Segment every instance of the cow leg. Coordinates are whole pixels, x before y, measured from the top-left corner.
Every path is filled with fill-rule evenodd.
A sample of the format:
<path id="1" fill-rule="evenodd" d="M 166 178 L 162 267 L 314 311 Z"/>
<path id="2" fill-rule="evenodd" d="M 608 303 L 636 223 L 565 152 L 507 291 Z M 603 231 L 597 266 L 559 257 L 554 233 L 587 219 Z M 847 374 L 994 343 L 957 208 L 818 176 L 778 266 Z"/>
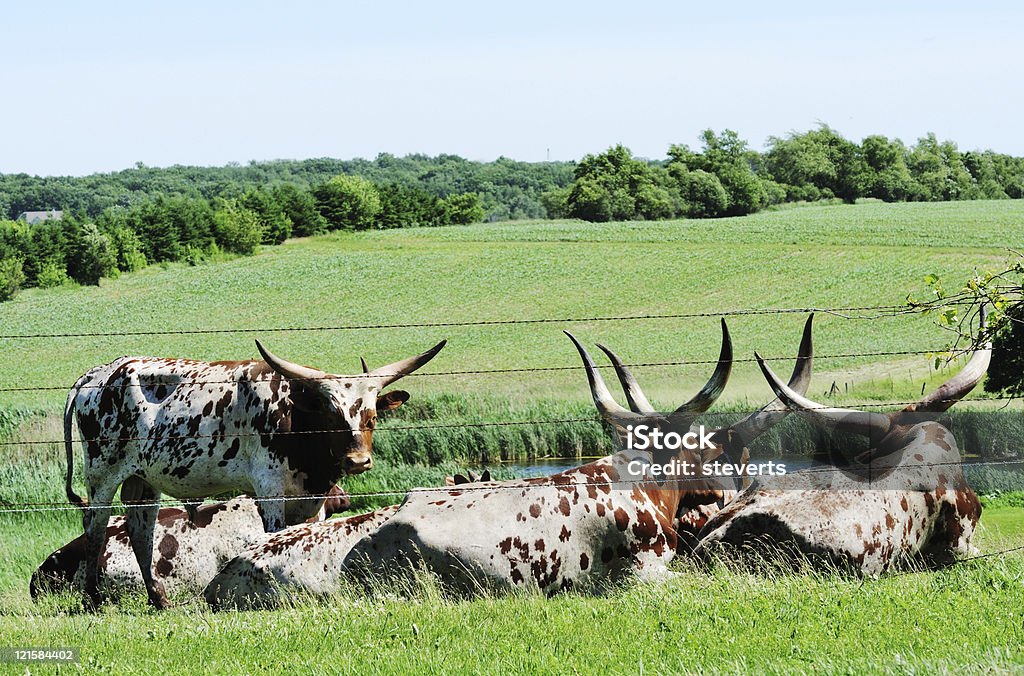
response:
<path id="1" fill-rule="evenodd" d="M 99 606 L 102 600 L 99 591 L 99 563 L 106 546 L 106 532 L 112 509 L 111 505 L 115 493 L 120 482 L 105 482 L 97 487 L 90 486 L 89 505 L 83 512 L 83 523 L 86 540 L 84 587 L 86 609 L 94 609 Z"/>
<path id="2" fill-rule="evenodd" d="M 145 584 L 150 604 L 159 609 L 164 609 L 170 606 L 162 581 L 153 575 L 153 553 L 154 531 L 159 509 L 158 500 L 161 495 L 146 482 L 138 477 L 129 477 L 122 486 L 122 500 L 127 506 L 126 524 L 130 542 L 140 568 L 141 575 Z"/>
<path id="3" fill-rule="evenodd" d="M 283 483 L 275 478 L 257 478 L 254 482 L 257 503 L 266 533 L 273 533 L 283 529 L 287 526 L 285 511 L 285 501 L 280 499 L 270 499 L 271 497 L 276 498 L 283 496 L 285 492 Z"/>

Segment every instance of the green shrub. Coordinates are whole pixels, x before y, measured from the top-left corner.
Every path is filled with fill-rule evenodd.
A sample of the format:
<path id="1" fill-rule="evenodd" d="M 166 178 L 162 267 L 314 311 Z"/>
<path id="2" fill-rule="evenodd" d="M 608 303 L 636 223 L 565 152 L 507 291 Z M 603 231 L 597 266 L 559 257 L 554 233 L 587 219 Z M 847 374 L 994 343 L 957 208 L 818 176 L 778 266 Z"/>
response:
<path id="1" fill-rule="evenodd" d="M 484 210 L 476 193 L 465 193 L 453 195 L 440 201 L 440 209 L 442 213 L 444 222 L 450 224 L 469 224 L 483 221 L 485 216 Z"/>
<path id="2" fill-rule="evenodd" d="M 214 215 L 214 231 L 216 243 L 226 251 L 244 255 L 251 255 L 255 253 L 263 237 L 263 226 L 257 214 L 251 210 L 242 206 L 232 199 L 231 201 L 220 201 Z"/>
<path id="3" fill-rule="evenodd" d="M 724 212 L 728 205 L 728 195 L 717 176 L 708 172 L 701 170 L 688 171 L 674 168 L 673 173 L 679 185 L 680 195 L 685 205 L 686 214 L 691 217 L 714 217 Z"/>
<path id="4" fill-rule="evenodd" d="M 43 263 L 36 275 L 36 283 L 39 288 L 51 288 L 61 286 L 70 282 L 70 280 L 62 263 L 51 260 Z"/>
<path id="5" fill-rule="evenodd" d="M 312 189 L 317 202 L 317 208 L 327 222 L 330 229 L 364 229 L 372 227 L 382 207 L 379 192 L 372 182 L 359 176 L 349 175 L 339 175 Z"/>
<path id="6" fill-rule="evenodd" d="M 25 276 L 23 270 L 23 259 L 18 257 L 8 256 L 0 261 L 0 301 L 8 300 L 14 296 L 21 287 L 25 280 Z"/>

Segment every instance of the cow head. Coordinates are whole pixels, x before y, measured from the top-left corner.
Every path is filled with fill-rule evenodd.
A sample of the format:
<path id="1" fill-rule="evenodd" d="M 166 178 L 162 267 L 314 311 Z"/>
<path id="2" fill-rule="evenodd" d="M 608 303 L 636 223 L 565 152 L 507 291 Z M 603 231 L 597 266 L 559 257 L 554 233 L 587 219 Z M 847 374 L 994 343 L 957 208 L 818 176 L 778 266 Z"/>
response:
<path id="1" fill-rule="evenodd" d="M 630 410 L 626 411 L 612 400 L 598 374 L 592 370 L 594 364 L 580 344 L 570 335 L 587 364 L 596 406 L 603 417 L 619 431 L 623 425 L 617 420 L 636 414 L 663 427 L 666 431 L 673 427 L 688 427 L 716 400 L 723 390 L 731 368 L 732 356 L 731 340 L 726 323 L 722 320 L 723 341 L 716 371 L 701 391 L 689 401 L 668 415 L 656 413 L 626 365 L 606 346 L 597 344 L 609 358 L 625 393 Z M 714 430 L 713 437 L 717 448 L 701 454 L 705 462 L 721 457 L 734 463 L 745 463 L 748 456 L 747 447 L 759 436 L 781 421 L 789 411 L 783 400 L 776 398 L 734 424 Z M 795 392 L 804 393 L 810 383 L 813 357 L 813 313 L 806 319 L 795 365 L 788 386 Z"/>
<path id="2" fill-rule="evenodd" d="M 732 344 L 727 326 L 723 318 L 722 323 L 722 343 L 717 367 L 712 376 L 698 393 L 671 413 L 663 413 L 656 411 L 643 392 L 631 372 L 611 350 L 602 344 L 597 345 L 610 359 L 626 395 L 628 409 L 617 403 L 611 395 L 588 352 L 570 332 L 564 332 L 572 341 L 583 359 L 594 403 L 602 417 L 615 431 L 621 445 L 626 446 L 630 433 L 641 425 L 657 429 L 662 432 L 687 432 L 696 419 L 710 407 L 723 391 L 730 374 L 732 365 Z M 677 454 L 654 453 L 654 462 L 665 463 L 675 456 L 682 461 L 699 461 L 699 455 L 684 448 Z"/>
<path id="3" fill-rule="evenodd" d="M 320 430 L 327 430 L 323 437 L 330 447 L 332 456 L 339 461 L 343 470 L 349 474 L 356 474 L 372 469 L 372 434 L 375 427 L 378 412 L 396 409 L 409 398 L 408 393 L 400 390 L 382 392 L 387 386 L 421 367 L 433 358 L 447 344 L 444 340 L 422 354 L 353 376 L 332 375 L 319 370 L 289 362 L 274 355 L 257 340 L 256 345 L 268 366 L 289 381 L 291 386 L 291 402 L 297 415 L 293 415 L 292 432 L 317 434 Z"/>
<path id="4" fill-rule="evenodd" d="M 923 424 L 935 425 L 934 419 L 968 394 L 980 381 L 986 372 L 991 359 L 991 342 L 976 350 L 962 370 L 931 393 L 900 411 L 889 413 L 863 411 L 826 406 L 809 399 L 783 383 L 755 351 L 755 356 L 764 375 L 781 402 L 789 409 L 807 416 L 812 423 L 820 427 L 848 432 L 868 437 L 872 443 L 869 451 L 855 459 L 859 463 L 869 463 L 874 458 L 885 456 L 903 448 L 915 432 L 915 428 Z M 983 305 L 980 311 L 981 329 L 985 328 L 987 311 Z"/>
<path id="5" fill-rule="evenodd" d="M 701 448 L 686 447 L 700 436 L 691 426 L 714 402 L 724 390 L 732 365 L 732 346 L 727 324 L 722 320 L 722 343 L 717 366 L 712 376 L 694 397 L 670 413 L 657 412 L 644 394 L 630 371 L 612 351 L 603 345 L 599 345 L 612 362 L 629 404 L 628 409 L 617 403 L 611 395 L 588 352 L 572 334 L 565 332 L 575 345 L 584 363 L 594 403 L 605 422 L 614 429 L 620 445 L 625 449 L 614 461 L 620 479 L 636 486 L 632 489 L 643 492 L 669 515 L 674 515 L 681 509 L 718 501 L 723 494 L 716 482 L 704 480 L 695 470 L 703 464 Z M 691 433 L 691 443 L 676 446 L 668 442 L 649 451 L 628 440 L 642 429 L 648 434 L 657 431 L 667 442 L 669 433 L 681 437 Z M 656 467 L 687 467 L 686 476 L 663 474 Z"/>
<path id="6" fill-rule="evenodd" d="M 670 414 L 656 413 L 630 371 L 614 352 L 599 344 L 610 360 L 626 395 L 630 410 L 624 409 L 613 400 L 585 349 L 570 335 L 585 363 L 595 404 L 605 420 L 611 424 L 622 442 L 629 424 L 654 425 L 664 432 L 686 430 L 707 410 L 723 391 L 731 369 L 732 349 L 727 324 L 722 320 L 723 337 L 717 368 L 709 380 L 697 395 Z M 715 429 L 710 435 L 714 447 L 693 451 L 683 451 L 675 459 L 693 463 L 729 463 L 741 469 L 749 459 L 748 445 L 756 438 L 782 420 L 788 412 L 786 405 L 777 398 L 732 425 Z M 685 520 L 694 516 L 691 510 L 710 501 L 727 501 L 741 487 L 738 479 L 719 477 L 703 482 L 692 478 L 668 483 L 679 500 L 676 516 Z M 813 356 L 812 328 L 813 318 L 811 313 L 805 324 L 795 366 L 788 385 L 795 391 L 805 392 L 810 381 Z M 666 458 L 654 458 L 654 462 L 664 463 Z"/>

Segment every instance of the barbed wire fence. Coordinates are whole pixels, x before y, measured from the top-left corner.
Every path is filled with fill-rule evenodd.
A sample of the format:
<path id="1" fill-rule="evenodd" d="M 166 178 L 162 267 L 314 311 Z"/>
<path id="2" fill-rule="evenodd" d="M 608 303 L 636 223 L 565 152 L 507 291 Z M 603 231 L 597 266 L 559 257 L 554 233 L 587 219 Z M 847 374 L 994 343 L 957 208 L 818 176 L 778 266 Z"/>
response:
<path id="1" fill-rule="evenodd" d="M 0 335 L 0 340 L 15 341 L 156 336 L 314 332 L 552 324 L 566 324 L 666 320 L 818 313 L 850 320 L 875 320 L 921 313 L 952 306 L 973 306 L 973 299 L 957 297 L 915 305 L 870 305 L 833 307 L 743 308 L 713 312 L 458 321 L 306 326 L 130 330 L 90 332 L 48 332 Z M 375 432 L 408 431 L 437 429 L 600 423 L 602 419 L 597 415 L 586 417 L 380 426 Z M 409 490 L 370 491 L 347 494 L 349 498 L 377 498 L 400 497 L 413 492 L 422 492 L 527 490 L 546 486 L 513 480 L 486 484 L 416 488 Z M 578 365 L 413 372 L 410 377 L 433 377 L 573 371 L 581 369 Z M 927 349 L 814 354 L 814 360 L 948 355 L 949 347 Z M 76 440 L 83 444 L 89 442 L 166 441 L 202 438 L 268 436 L 259 432 L 151 436 L 141 437 L 100 437 Z M 0 514 L 76 511 L 82 506 L 52 502 L 11 502 L 0 500 Z M 902 466 L 908 468 L 951 466 L 1024 466 L 1024 459 L 946 463 L 919 463 Z M 717 364 L 717 359 L 701 360 L 648 361 L 625 364 L 631 368 L 682 366 Z M 67 390 L 68 385 L 46 385 L 0 386 L 0 393 Z M 261 496 L 251 499 L 257 502 L 267 501 L 322 500 L 331 495 Z M 0 442 L 0 447 L 64 444 L 65 439 L 52 440 L 8 440 Z M 148 503 L 130 503 L 135 507 L 165 507 L 196 505 L 196 501 L 165 499 Z M 619 486 L 648 482 L 650 478 L 607 482 L 563 483 L 563 486 Z M 916 401 L 888 401 L 859 404 L 861 408 L 887 408 L 912 405 Z M 236 382 L 209 380 L 182 380 L 174 385 L 202 387 Z M 1021 546 L 958 560 L 963 563 L 1024 550 Z M 275 432 L 272 436 L 297 434 L 324 434 L 360 431 L 347 428 L 304 432 Z M 1007 395 L 975 398 L 971 401 L 1010 401 L 1024 397 Z M 661 485 L 708 481 L 705 476 L 662 481 Z M 800 469 L 804 475 L 837 471 L 835 467 Z M 119 504 L 89 504 L 84 509 L 112 508 Z M 82 388 L 118 388 L 126 385 L 86 385 Z M 733 358 L 733 363 L 754 362 L 754 358 Z M 767 359 L 792 359 L 794 355 L 779 355 Z M 369 376 L 358 374 L 345 377 L 356 379 Z M 598 368 L 613 368 L 602 364 Z"/>

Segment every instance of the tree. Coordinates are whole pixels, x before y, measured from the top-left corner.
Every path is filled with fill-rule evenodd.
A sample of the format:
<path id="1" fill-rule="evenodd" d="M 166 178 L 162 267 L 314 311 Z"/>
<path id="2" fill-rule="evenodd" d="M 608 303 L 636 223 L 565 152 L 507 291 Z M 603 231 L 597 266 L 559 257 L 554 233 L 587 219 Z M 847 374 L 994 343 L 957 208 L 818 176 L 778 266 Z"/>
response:
<path id="1" fill-rule="evenodd" d="M 281 244 L 292 234 L 292 222 L 283 209 L 271 193 L 260 188 L 255 188 L 248 191 L 240 198 L 239 202 L 241 206 L 254 212 L 260 220 L 262 244 Z"/>
<path id="2" fill-rule="evenodd" d="M 729 196 L 728 205 L 721 215 L 734 216 L 757 212 L 769 199 L 760 180 L 753 170 L 751 152 L 736 132 L 728 129 L 717 135 L 710 128 L 702 132 L 703 153 L 694 153 L 684 145 L 672 145 L 668 152 L 670 159 L 669 168 L 678 165 L 688 170 L 701 170 L 715 175 Z M 677 169 L 675 174 L 680 175 L 681 169 Z"/>
<path id="3" fill-rule="evenodd" d="M 585 156 L 575 170 L 575 181 L 567 197 L 568 216 L 596 222 L 648 218 L 662 218 L 675 215 L 676 205 L 670 192 L 666 187 L 667 177 L 658 175 L 657 170 L 648 164 L 633 157 L 631 151 L 620 144 L 609 149 L 602 154 Z"/>
<path id="4" fill-rule="evenodd" d="M 439 225 L 443 223 L 441 200 L 434 195 L 418 188 L 407 187 L 394 183 L 390 183 L 378 188 L 381 204 L 381 210 L 377 216 L 376 225 L 381 228 L 391 228 Z"/>
<path id="5" fill-rule="evenodd" d="M 1012 396 L 1024 396 L 1024 303 L 1018 302 L 1007 309 L 1005 313 L 1006 321 L 1001 328 L 993 337 L 993 346 L 992 361 L 988 370 L 985 390 L 994 393 L 1004 392 Z"/>
<path id="6" fill-rule="evenodd" d="M 313 189 L 313 194 L 317 201 L 318 210 L 327 222 L 329 229 L 365 229 L 373 226 L 381 208 L 380 195 L 372 182 L 359 176 L 339 175 Z"/>
<path id="7" fill-rule="evenodd" d="M 769 149 L 764 158 L 764 170 L 775 181 L 792 187 L 791 196 L 806 199 L 812 196 L 837 196 L 850 203 L 863 194 L 866 166 L 860 155 L 860 148 L 824 124 L 817 129 L 802 133 L 792 133 L 786 138 L 770 137 Z"/>
<path id="8" fill-rule="evenodd" d="M 728 208 L 729 196 L 716 175 L 699 169 L 688 171 L 681 163 L 672 167 L 672 174 L 678 183 L 684 211 L 687 216 L 697 218 L 714 217 L 724 212 Z"/>
<path id="9" fill-rule="evenodd" d="M 949 141 L 939 142 L 933 132 L 918 140 L 917 144 L 910 150 L 907 163 L 917 187 L 915 196 L 925 200 L 937 201 L 963 199 L 973 199 L 980 195 L 970 174 L 965 167 L 955 144 Z"/>
<path id="10" fill-rule="evenodd" d="M 443 222 L 449 224 L 469 224 L 483 221 L 485 216 L 484 210 L 476 193 L 464 193 L 456 195 L 452 195 L 440 201 L 439 206 Z"/>
<path id="11" fill-rule="evenodd" d="M 990 340 L 992 344 L 992 357 L 984 387 L 986 391 L 996 393 L 1003 392 L 1015 397 L 1024 396 L 1024 254 L 1017 254 L 1002 271 L 976 274 L 957 290 L 947 291 L 938 275 L 928 275 L 925 280 L 931 291 L 932 301 L 922 302 L 908 298 L 909 307 L 937 314 L 939 326 L 953 332 L 954 340 L 948 347 L 949 355 L 966 350 L 974 351 Z M 984 305 L 988 314 L 985 330 L 975 331 L 973 322 Z"/>
<path id="12" fill-rule="evenodd" d="M 915 192 L 914 182 L 906 163 L 907 151 L 902 142 L 897 139 L 891 141 L 882 135 L 873 135 L 865 138 L 861 144 L 861 155 L 865 163 L 864 186 L 864 195 L 890 202 L 907 200 Z"/>
<path id="13" fill-rule="evenodd" d="M 241 205 L 237 200 L 220 200 L 214 215 L 214 230 L 217 244 L 226 251 L 242 255 L 252 255 L 256 252 L 263 237 L 264 227 L 257 213 Z"/>
<path id="14" fill-rule="evenodd" d="M 545 214 L 548 219 L 559 219 L 569 217 L 569 210 L 568 199 L 572 188 L 567 186 L 553 189 L 542 194 L 540 198 L 545 210 Z"/>
<path id="15" fill-rule="evenodd" d="M 116 250 L 110 237 L 100 231 L 94 223 L 84 223 L 76 236 L 67 262 L 69 276 L 80 284 L 99 285 L 101 278 L 115 276 L 118 272 Z"/>
<path id="16" fill-rule="evenodd" d="M 293 234 L 298 237 L 302 237 L 320 234 L 326 232 L 328 228 L 327 222 L 317 209 L 316 200 L 310 192 L 301 189 L 290 182 L 276 187 L 273 191 L 274 199 L 291 222 Z"/>
<path id="17" fill-rule="evenodd" d="M 5 301 L 11 299 L 18 291 L 25 280 L 25 276 L 23 272 L 23 258 L 12 256 L 6 256 L 0 260 L 0 301 Z"/>
<path id="18" fill-rule="evenodd" d="M 121 226 L 112 230 L 109 235 L 114 245 L 116 253 L 117 268 L 123 272 L 133 272 L 146 267 L 147 262 L 143 249 L 143 244 L 135 232 L 126 226 Z"/>

